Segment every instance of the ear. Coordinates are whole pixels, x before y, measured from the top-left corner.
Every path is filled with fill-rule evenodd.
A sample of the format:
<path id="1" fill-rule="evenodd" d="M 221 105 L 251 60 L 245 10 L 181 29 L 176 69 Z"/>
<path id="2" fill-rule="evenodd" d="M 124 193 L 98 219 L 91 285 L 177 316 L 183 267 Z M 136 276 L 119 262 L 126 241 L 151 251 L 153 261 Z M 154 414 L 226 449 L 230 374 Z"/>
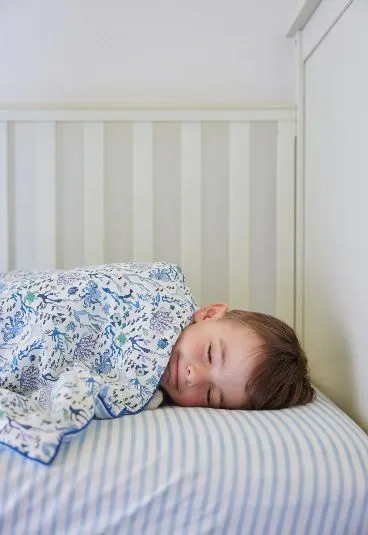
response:
<path id="1" fill-rule="evenodd" d="M 194 313 L 193 318 L 194 323 L 210 318 L 215 319 L 220 319 L 228 310 L 228 305 L 224 303 L 218 303 L 216 304 L 208 305 L 208 306 L 201 308 Z"/>

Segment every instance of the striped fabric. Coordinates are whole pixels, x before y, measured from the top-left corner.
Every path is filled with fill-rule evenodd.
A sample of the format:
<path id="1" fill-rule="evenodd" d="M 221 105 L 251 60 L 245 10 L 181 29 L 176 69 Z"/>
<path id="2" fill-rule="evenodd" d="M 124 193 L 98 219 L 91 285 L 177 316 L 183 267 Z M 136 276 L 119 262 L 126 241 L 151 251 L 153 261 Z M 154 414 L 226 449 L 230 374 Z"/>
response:
<path id="1" fill-rule="evenodd" d="M 319 393 L 317 401 L 307 407 L 275 412 L 224 411 L 205 409 L 188 409 L 168 407 L 113 421 L 93 421 L 87 430 L 63 445 L 54 465 L 48 467 L 25 459 L 5 447 L 0 447 L 0 535 L 64 534 L 183 535 L 209 534 L 252 535 L 368 535 L 368 437 L 351 420 Z"/>

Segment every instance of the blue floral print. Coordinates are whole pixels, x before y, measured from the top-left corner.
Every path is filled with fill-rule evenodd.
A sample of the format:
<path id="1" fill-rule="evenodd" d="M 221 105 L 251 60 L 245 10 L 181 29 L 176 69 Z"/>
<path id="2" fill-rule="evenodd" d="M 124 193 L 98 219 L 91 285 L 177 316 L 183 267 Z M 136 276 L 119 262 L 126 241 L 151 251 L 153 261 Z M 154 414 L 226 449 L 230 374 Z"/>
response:
<path id="1" fill-rule="evenodd" d="M 54 459 L 64 435 L 77 432 L 85 427 L 93 417 L 100 417 L 99 406 L 104 409 L 101 415 L 113 418 L 142 411 L 155 394 L 178 335 L 191 322 L 196 306 L 180 268 L 171 264 L 147 264 L 131 263 L 79 268 L 67 271 L 27 272 L 11 272 L 0 276 L 0 442 L 29 458 L 48 465 Z"/>

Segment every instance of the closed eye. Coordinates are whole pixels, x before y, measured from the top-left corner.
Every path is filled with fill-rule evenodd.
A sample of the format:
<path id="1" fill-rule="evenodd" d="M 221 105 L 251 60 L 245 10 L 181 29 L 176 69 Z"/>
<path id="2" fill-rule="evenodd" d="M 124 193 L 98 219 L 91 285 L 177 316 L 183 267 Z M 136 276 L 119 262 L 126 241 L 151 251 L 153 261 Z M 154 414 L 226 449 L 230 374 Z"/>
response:
<path id="1" fill-rule="evenodd" d="M 208 349 L 208 360 L 210 364 L 212 363 L 212 359 L 211 350 L 212 346 L 211 343 Z"/>
<path id="2" fill-rule="evenodd" d="M 211 402 L 211 389 L 208 389 L 207 396 L 207 405 L 210 406 Z"/>

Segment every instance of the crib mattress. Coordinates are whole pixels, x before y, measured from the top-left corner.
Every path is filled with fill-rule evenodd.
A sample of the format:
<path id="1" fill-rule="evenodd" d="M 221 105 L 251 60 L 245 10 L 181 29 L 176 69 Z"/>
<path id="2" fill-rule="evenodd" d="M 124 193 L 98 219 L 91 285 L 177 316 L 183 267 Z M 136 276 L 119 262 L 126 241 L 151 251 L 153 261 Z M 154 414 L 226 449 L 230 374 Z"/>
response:
<path id="1" fill-rule="evenodd" d="M 0 535 L 65 534 L 125 534 L 193 535 L 197 534 L 264 535 L 339 535 L 366 535 L 368 531 L 368 436 L 325 397 L 319 393 L 316 401 L 308 406 L 280 411 L 252 412 L 168 407 L 112 421 L 93 421 L 85 431 L 64 443 L 52 466 L 44 466 L 24 458 L 4 446 L 0 446 Z"/>

